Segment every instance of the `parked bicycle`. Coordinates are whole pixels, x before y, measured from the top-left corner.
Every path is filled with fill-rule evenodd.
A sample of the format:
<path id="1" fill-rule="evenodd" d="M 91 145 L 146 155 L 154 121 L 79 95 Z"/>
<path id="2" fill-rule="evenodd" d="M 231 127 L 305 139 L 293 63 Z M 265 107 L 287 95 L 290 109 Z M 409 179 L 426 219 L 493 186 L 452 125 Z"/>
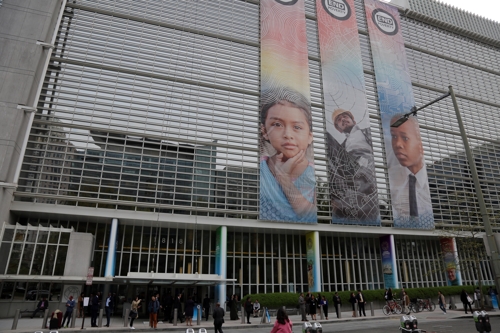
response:
<path id="1" fill-rule="evenodd" d="M 387 302 L 386 306 L 385 304 L 382 310 L 385 315 L 394 314 L 401 314 L 402 310 L 402 308 L 400 304 L 396 300 L 387 301 Z"/>
<path id="2" fill-rule="evenodd" d="M 418 299 L 418 303 L 419 311 L 427 310 L 430 311 L 434 311 L 436 307 L 435 303 L 433 302 L 429 299 Z"/>

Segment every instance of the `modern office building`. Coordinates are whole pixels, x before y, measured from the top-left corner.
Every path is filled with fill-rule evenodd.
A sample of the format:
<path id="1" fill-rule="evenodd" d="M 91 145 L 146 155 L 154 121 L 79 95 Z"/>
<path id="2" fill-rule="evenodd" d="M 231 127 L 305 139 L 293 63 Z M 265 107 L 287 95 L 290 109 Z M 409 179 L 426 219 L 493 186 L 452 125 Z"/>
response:
<path id="1" fill-rule="evenodd" d="M 381 236 L 393 237 L 399 287 L 447 286 L 447 275 L 437 269 L 441 259 L 440 230 L 447 226 L 472 225 L 482 230 L 478 204 L 451 98 L 446 98 L 418 113 L 436 230 L 414 230 L 394 227 L 387 163 L 370 40 L 363 0 L 354 0 L 361 51 L 373 149 L 381 226 L 332 223 L 323 95 L 315 0 L 305 0 L 305 11 L 313 132 L 314 162 L 316 179 L 317 225 L 259 220 L 260 48 L 260 2 L 256 0 L 188 1 L 128 0 L 4 0 L 0 2 L 0 217 L 3 224 L 0 235 L 0 283 L 2 316 L 12 314 L 17 304 L 48 295 L 55 301 L 72 293 L 111 290 L 124 299 L 143 293 L 164 292 L 206 295 L 217 301 L 221 295 L 308 291 L 308 234 L 317 237 L 320 289 L 327 291 L 384 288 L 384 274 L 388 273 L 382 262 Z M 398 9 L 415 102 L 418 107 L 446 93 L 452 84 L 476 163 L 493 229 L 498 232 L 500 208 L 500 98 L 497 88 L 500 84 L 500 24 L 444 5 L 434 0 L 393 0 Z M 484 283 L 494 283 L 488 260 L 481 265 Z M 480 277 L 464 269 L 461 283 L 474 285 Z"/>

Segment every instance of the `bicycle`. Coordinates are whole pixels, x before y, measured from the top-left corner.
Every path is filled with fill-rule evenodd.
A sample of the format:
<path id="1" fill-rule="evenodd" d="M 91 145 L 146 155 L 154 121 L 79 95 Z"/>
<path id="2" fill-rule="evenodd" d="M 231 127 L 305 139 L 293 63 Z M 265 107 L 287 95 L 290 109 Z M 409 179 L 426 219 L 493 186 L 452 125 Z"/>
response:
<path id="1" fill-rule="evenodd" d="M 436 307 L 435 303 L 434 303 L 429 299 L 419 299 L 418 301 L 419 311 L 427 310 L 430 311 L 434 311 Z"/>
<path id="2" fill-rule="evenodd" d="M 409 303 L 408 307 L 409 311 L 407 312 L 412 312 L 417 313 L 421 311 L 417 301 L 413 302 L 413 301 Z"/>
<path id="3" fill-rule="evenodd" d="M 401 314 L 402 310 L 402 309 L 401 305 L 397 302 L 393 300 L 389 301 L 387 301 L 387 302 L 386 306 L 385 304 L 382 310 L 385 315 L 394 314 Z"/>

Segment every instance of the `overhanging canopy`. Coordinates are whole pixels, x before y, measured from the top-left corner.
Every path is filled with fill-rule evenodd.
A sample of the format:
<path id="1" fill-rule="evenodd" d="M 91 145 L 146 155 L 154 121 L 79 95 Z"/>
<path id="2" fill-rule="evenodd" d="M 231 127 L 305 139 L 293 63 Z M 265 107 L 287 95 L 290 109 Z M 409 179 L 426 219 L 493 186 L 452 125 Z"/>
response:
<path id="1" fill-rule="evenodd" d="M 125 276 L 120 276 L 114 277 L 114 282 L 120 283 L 143 284 L 147 284 L 151 283 L 164 285 L 181 286 L 197 285 L 202 286 L 211 286 L 236 281 L 236 279 L 223 279 L 220 275 L 212 274 L 191 274 L 169 273 L 144 273 L 130 272 Z"/>

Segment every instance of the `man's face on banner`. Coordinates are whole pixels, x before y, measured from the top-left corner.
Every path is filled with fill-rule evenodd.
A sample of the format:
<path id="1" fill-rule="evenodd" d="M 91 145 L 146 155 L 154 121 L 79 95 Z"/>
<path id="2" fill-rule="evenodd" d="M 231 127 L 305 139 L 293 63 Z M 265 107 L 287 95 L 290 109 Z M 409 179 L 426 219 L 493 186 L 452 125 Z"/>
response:
<path id="1" fill-rule="evenodd" d="M 396 157 L 401 165 L 407 167 L 415 175 L 423 166 L 423 148 L 419 132 L 417 121 L 409 120 L 398 127 L 391 127 L 390 131 L 392 140 L 392 147 Z"/>
<path id="2" fill-rule="evenodd" d="M 338 131 L 342 133 L 350 133 L 352 129 L 355 125 L 356 124 L 352 118 L 350 117 L 348 113 L 342 113 L 335 118 L 334 124 Z"/>

